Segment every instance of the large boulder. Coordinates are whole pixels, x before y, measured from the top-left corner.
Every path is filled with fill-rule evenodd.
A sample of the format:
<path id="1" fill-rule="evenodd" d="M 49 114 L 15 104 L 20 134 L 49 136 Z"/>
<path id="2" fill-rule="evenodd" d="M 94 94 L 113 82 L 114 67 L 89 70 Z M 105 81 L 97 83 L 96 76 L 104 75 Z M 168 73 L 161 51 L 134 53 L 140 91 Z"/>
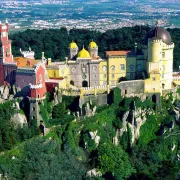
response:
<path id="1" fill-rule="evenodd" d="M 10 121 L 14 124 L 15 128 L 21 127 L 22 129 L 23 127 L 23 126 L 27 125 L 27 119 L 25 115 L 20 113 L 15 113 L 11 118 L 11 120 Z"/>
<path id="2" fill-rule="evenodd" d="M 2 96 L 3 99 L 8 99 L 9 95 L 9 87 L 7 86 L 5 86 L 4 89 Z"/>

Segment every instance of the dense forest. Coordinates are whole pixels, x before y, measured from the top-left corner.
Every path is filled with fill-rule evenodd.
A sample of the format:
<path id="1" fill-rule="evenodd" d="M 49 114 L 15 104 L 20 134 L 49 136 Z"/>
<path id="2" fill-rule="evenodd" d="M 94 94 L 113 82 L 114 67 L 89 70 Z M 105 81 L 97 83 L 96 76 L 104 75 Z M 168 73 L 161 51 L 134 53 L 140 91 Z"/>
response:
<path id="1" fill-rule="evenodd" d="M 136 26 L 134 27 L 125 27 L 118 29 L 113 30 L 109 30 L 104 33 L 93 31 L 81 29 L 72 29 L 68 32 L 66 28 L 55 29 L 33 30 L 27 30 L 23 32 L 20 32 L 10 35 L 10 39 L 12 40 L 12 47 L 13 53 L 15 57 L 20 55 L 19 49 L 22 48 L 22 50 L 27 50 L 30 46 L 34 52 L 35 50 L 35 55 L 37 59 L 41 57 L 41 52 L 45 52 L 45 56 L 53 59 L 54 60 L 64 60 L 67 55 L 68 57 L 68 48 L 69 44 L 73 39 L 78 45 L 79 49 L 83 48 L 83 44 L 87 49 L 89 43 L 92 39 L 98 44 L 99 50 L 99 56 L 104 57 L 106 50 L 130 50 L 134 48 L 134 43 L 138 44 L 139 50 L 146 34 L 151 28 L 147 26 Z M 172 41 L 175 43 L 174 56 L 174 69 L 175 71 L 179 70 L 180 60 L 180 29 L 168 29 L 172 37 Z"/>
<path id="2" fill-rule="evenodd" d="M 83 116 L 78 119 L 75 118 L 74 113 L 78 110 L 77 97 L 71 97 L 63 96 L 63 102 L 53 106 L 51 96 L 49 93 L 41 108 L 41 114 L 48 130 L 45 136 L 40 136 L 37 130 L 33 126 L 21 128 L 15 128 L 9 120 L 11 115 L 15 112 L 11 102 L 0 105 L 1 118 L 0 129 L 0 175 L 9 179 L 40 179 L 49 180 L 53 179 L 74 180 L 87 180 L 91 179 L 98 180 L 108 179 L 120 180 L 124 179 L 133 180 L 178 180 L 180 177 L 180 161 L 179 157 L 180 151 L 180 122 L 174 110 L 179 104 L 179 100 L 173 98 L 171 93 L 161 98 L 161 107 L 156 106 L 149 98 L 142 102 L 139 98 L 123 98 L 119 89 L 115 88 L 111 93 L 111 97 L 112 101 L 108 105 L 98 106 L 95 101 L 90 103 L 91 108 L 97 106 L 97 113 L 93 116 L 89 117 Z M 139 130 L 139 136 L 133 140 L 134 134 L 132 134 L 134 128 L 138 125 L 138 121 L 142 121 L 145 117 L 145 121 L 141 126 Z M 94 169 L 100 177 L 95 176 L 89 177 L 87 172 Z M 117 131 L 124 129 L 124 131 L 121 135 L 117 136 Z M 115 143 L 114 139 L 116 136 L 119 143 Z M 133 117 L 135 117 L 135 124 L 133 125 Z M 92 132 L 96 134 L 93 140 Z M 177 91 L 180 95 L 180 90 Z M 130 115 L 126 116 L 127 112 Z"/>

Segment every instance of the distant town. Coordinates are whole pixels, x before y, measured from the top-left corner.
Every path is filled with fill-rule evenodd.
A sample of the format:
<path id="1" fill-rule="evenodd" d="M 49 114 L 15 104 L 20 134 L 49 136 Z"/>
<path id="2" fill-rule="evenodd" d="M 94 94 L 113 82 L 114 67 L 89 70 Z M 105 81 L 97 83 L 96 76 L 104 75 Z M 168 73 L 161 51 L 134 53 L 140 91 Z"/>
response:
<path id="1" fill-rule="evenodd" d="M 55 28 L 66 27 L 68 30 L 74 28 L 95 30 L 103 32 L 110 29 L 114 29 L 124 27 L 129 27 L 137 25 L 148 25 L 153 26 L 156 20 L 160 20 L 162 26 L 171 28 L 180 27 L 180 2 L 175 0 L 170 2 L 163 0 L 159 1 L 153 0 L 142 1 L 144 0 L 131 0 L 122 2 L 113 0 L 89 0 L 85 1 L 79 0 L 65 0 L 61 1 L 57 0 L 37 0 L 23 1 L 17 0 L 19 1 L 0 0 L 0 20 L 8 19 L 11 26 L 11 31 L 18 31 L 28 29 L 34 29 Z"/>

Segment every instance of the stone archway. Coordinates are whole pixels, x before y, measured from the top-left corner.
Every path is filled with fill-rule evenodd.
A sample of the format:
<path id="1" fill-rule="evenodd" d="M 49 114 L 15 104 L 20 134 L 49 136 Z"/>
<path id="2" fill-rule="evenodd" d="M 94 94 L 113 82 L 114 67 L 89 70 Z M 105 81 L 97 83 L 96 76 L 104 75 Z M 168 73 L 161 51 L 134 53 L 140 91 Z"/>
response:
<path id="1" fill-rule="evenodd" d="M 74 80 L 73 82 L 71 79 L 70 84 L 74 86 Z"/>
<path id="2" fill-rule="evenodd" d="M 127 89 L 125 89 L 124 92 L 125 96 L 127 93 Z"/>
<path id="3" fill-rule="evenodd" d="M 154 104 L 153 109 L 156 110 L 157 105 L 156 107 L 157 98 L 155 94 L 153 94 L 152 97 L 152 101 Z"/>
<path id="4" fill-rule="evenodd" d="M 82 87 L 88 87 L 88 82 L 84 80 L 82 83 Z"/>
<path id="5" fill-rule="evenodd" d="M 152 96 L 152 102 L 155 103 L 156 103 L 156 95 L 154 93 Z"/>

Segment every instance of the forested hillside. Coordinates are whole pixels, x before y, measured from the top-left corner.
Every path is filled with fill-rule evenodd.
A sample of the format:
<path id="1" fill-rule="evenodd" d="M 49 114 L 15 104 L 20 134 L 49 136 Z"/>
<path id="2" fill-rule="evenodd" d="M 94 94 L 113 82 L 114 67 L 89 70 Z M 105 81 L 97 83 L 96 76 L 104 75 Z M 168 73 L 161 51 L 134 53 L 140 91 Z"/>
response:
<path id="1" fill-rule="evenodd" d="M 139 49 L 143 40 L 147 32 L 149 31 L 150 27 L 146 26 L 137 26 L 133 27 L 125 27 L 120 29 L 110 30 L 104 33 L 93 31 L 86 30 L 72 29 L 68 32 L 66 28 L 45 30 L 28 30 L 14 34 L 9 35 L 12 42 L 12 46 L 13 53 L 15 57 L 20 55 L 19 50 L 21 48 L 28 51 L 29 45 L 36 54 L 36 58 L 41 58 L 41 52 L 44 51 L 46 57 L 50 57 L 54 60 L 58 59 L 63 60 L 68 56 L 68 48 L 69 44 L 73 39 L 78 45 L 79 49 L 83 48 L 83 44 L 87 49 L 89 43 L 92 39 L 97 42 L 99 49 L 99 53 L 101 57 L 104 57 L 105 51 L 108 50 L 128 50 L 134 48 L 134 42 L 138 43 Z M 180 29 L 168 29 L 172 37 L 173 42 L 175 43 L 174 58 L 174 70 L 177 71 L 180 64 Z"/>
<path id="2" fill-rule="evenodd" d="M 39 136 L 37 130 L 33 126 L 21 128 L 15 128 L 10 119 L 15 110 L 10 102 L 4 104 L 0 104 L 0 111 L 2 115 L 0 126 L 0 175 L 9 179 L 17 180 L 24 179 L 38 179 L 49 180 L 53 179 L 74 180 L 91 180 L 121 180 L 125 179 L 130 180 L 178 180 L 180 176 L 180 117 L 178 107 L 180 106 L 178 98 L 173 100 L 172 92 L 161 99 L 161 109 L 149 99 L 142 101 L 138 98 L 123 98 L 119 89 L 115 88 L 112 94 L 112 103 L 101 107 L 97 107 L 95 102 L 89 102 L 91 110 L 96 106 L 97 108 L 95 115 L 88 117 L 83 113 L 79 119 L 74 113 L 78 110 L 77 98 L 64 96 L 62 102 L 52 107 L 52 100 L 48 93 L 47 98 L 41 108 L 40 106 L 42 117 L 46 124 L 47 132 L 45 136 Z M 84 108 L 89 107 L 85 103 Z"/>

